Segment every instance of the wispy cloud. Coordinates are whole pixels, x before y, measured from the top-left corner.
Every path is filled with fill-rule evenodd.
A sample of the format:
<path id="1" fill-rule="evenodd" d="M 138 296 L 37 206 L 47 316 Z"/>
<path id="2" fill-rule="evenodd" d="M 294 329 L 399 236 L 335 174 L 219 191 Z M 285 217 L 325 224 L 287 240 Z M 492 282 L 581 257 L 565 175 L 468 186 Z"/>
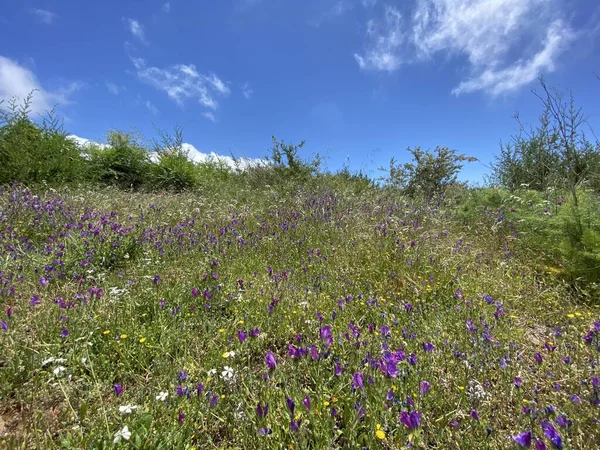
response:
<path id="1" fill-rule="evenodd" d="M 244 83 L 241 88 L 243 94 L 246 99 L 251 99 L 249 98 L 253 95 L 254 91 L 249 85 L 248 83 Z"/>
<path id="2" fill-rule="evenodd" d="M 367 24 L 367 41 L 363 51 L 354 55 L 360 68 L 365 70 L 396 71 L 403 65 L 432 59 L 437 56 L 466 58 L 469 79 L 460 83 L 452 92 L 457 95 L 470 92 L 483 91 L 494 96 L 513 91 L 532 82 L 542 73 L 555 70 L 558 59 L 575 38 L 575 34 L 564 18 L 558 0 L 416 0 L 401 11 L 394 7 L 386 6 L 383 18 L 371 19 Z"/>
<path id="3" fill-rule="evenodd" d="M 313 27 L 318 28 L 324 23 L 332 20 L 343 15 L 354 8 L 354 0 L 326 0 L 319 3 L 319 7 L 321 11 L 317 17 L 315 17 L 308 21 L 308 25 Z"/>
<path id="4" fill-rule="evenodd" d="M 50 11 L 42 9 L 32 9 L 31 12 L 34 15 L 42 22 L 46 24 L 51 24 L 56 20 L 58 16 L 54 13 Z"/>
<path id="5" fill-rule="evenodd" d="M 371 69 L 383 71 L 395 71 L 400 67 L 402 60 L 402 50 L 407 38 L 406 34 L 403 30 L 402 16 L 400 12 L 397 8 L 388 5 L 385 8 L 384 16 L 382 21 L 369 20 L 367 24 L 367 38 L 369 42 L 366 52 L 362 55 L 355 52 L 354 56 L 358 64 L 361 69 Z"/>
<path id="6" fill-rule="evenodd" d="M 109 92 L 114 95 L 119 95 L 121 88 L 115 84 L 110 82 L 106 82 L 106 86 Z"/>
<path id="7" fill-rule="evenodd" d="M 216 118 L 214 114 L 210 111 L 209 111 L 202 113 L 203 117 L 204 117 L 213 122 L 216 122 Z"/>
<path id="8" fill-rule="evenodd" d="M 167 2 L 163 4 L 162 10 L 165 12 L 170 12 L 170 2 Z"/>
<path id="9" fill-rule="evenodd" d="M 148 66 L 143 58 L 132 57 L 131 59 L 139 79 L 160 91 L 164 91 L 168 96 L 180 106 L 184 106 L 184 100 L 191 99 L 198 101 L 201 105 L 213 111 L 218 108 L 217 97 L 225 97 L 229 95 L 230 91 L 229 87 L 215 73 L 203 74 L 199 73 L 193 64 L 188 65 L 180 64 L 162 68 Z"/>
<path id="10" fill-rule="evenodd" d="M 154 115 L 158 114 L 159 111 L 157 107 L 152 104 L 148 99 L 144 104 L 147 109 Z"/>
<path id="11" fill-rule="evenodd" d="M 127 19 L 127 22 L 129 30 L 132 34 L 135 37 L 141 42 L 145 44 L 147 44 L 147 40 L 146 40 L 144 28 L 136 19 L 130 19 Z"/>
<path id="12" fill-rule="evenodd" d="M 72 103 L 71 98 L 74 93 L 81 89 L 85 85 L 80 81 L 74 81 L 67 83 L 61 87 L 52 91 L 45 89 L 31 70 L 6 57 L 0 56 L 0 100 L 8 101 L 12 98 L 25 99 L 32 91 L 34 93 L 30 107 L 32 113 L 37 114 L 42 114 L 51 109 L 56 105 L 64 106 Z"/>

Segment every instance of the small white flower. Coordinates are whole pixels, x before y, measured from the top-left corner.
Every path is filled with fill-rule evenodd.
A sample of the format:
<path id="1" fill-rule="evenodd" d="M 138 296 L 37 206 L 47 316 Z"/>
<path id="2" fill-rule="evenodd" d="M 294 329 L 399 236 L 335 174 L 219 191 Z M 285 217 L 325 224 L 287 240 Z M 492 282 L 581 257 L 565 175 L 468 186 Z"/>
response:
<path id="1" fill-rule="evenodd" d="M 127 425 L 125 425 L 122 430 L 117 431 L 114 435 L 114 441 L 112 442 L 116 443 L 120 442 L 121 439 L 128 440 L 130 439 L 132 433 L 129 430 Z"/>
<path id="2" fill-rule="evenodd" d="M 57 366 L 53 371 L 54 375 L 58 376 L 58 375 L 66 370 L 67 369 L 63 366 Z"/>
<path id="3" fill-rule="evenodd" d="M 221 372 L 221 376 L 225 379 L 229 380 L 233 378 L 234 376 L 234 369 L 228 366 L 224 366 L 224 370 Z"/>
<path id="4" fill-rule="evenodd" d="M 165 401 L 168 396 L 168 392 L 164 392 L 162 391 L 156 396 L 156 400 L 161 401 Z"/>
<path id="5" fill-rule="evenodd" d="M 47 365 L 50 364 L 56 360 L 52 357 L 47 358 L 49 359 L 44 360 L 41 364 L 42 368 L 43 367 Z"/>
<path id="6" fill-rule="evenodd" d="M 129 414 L 133 412 L 134 410 L 138 408 L 139 407 L 135 405 L 131 405 L 127 404 L 129 405 L 124 405 L 119 407 L 119 411 L 124 414 Z"/>
<path id="7" fill-rule="evenodd" d="M 208 377 L 209 376 L 214 376 L 216 374 L 217 370 L 216 369 L 212 369 L 207 372 Z"/>
<path id="8" fill-rule="evenodd" d="M 235 351 L 230 351 L 228 352 L 224 352 L 222 355 L 223 358 L 233 358 L 235 355 Z"/>

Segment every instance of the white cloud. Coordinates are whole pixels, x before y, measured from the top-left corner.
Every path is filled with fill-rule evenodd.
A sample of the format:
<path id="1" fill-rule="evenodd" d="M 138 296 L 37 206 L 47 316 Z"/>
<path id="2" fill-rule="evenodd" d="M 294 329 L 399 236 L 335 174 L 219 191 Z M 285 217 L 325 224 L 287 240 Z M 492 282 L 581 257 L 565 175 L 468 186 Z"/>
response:
<path id="1" fill-rule="evenodd" d="M 31 12 L 33 14 L 42 22 L 47 24 L 51 24 L 55 21 L 58 16 L 54 13 L 43 9 L 32 9 Z"/>
<path id="2" fill-rule="evenodd" d="M 135 19 L 127 19 L 128 26 L 130 31 L 133 35 L 135 37 L 140 40 L 141 43 L 147 44 L 146 38 L 145 36 L 144 27 Z"/>
<path id="3" fill-rule="evenodd" d="M 361 3 L 363 7 L 368 8 L 373 7 L 377 2 L 377 0 L 361 0 Z"/>
<path id="4" fill-rule="evenodd" d="M 212 112 L 208 111 L 202 114 L 204 117 L 213 122 L 216 122 L 216 118 L 214 114 Z"/>
<path id="5" fill-rule="evenodd" d="M 164 68 L 152 67 L 148 67 L 144 59 L 133 57 L 131 59 L 136 69 L 139 79 L 159 90 L 166 92 L 169 97 L 179 105 L 182 106 L 185 99 L 195 99 L 203 106 L 215 111 L 218 107 L 216 96 L 229 96 L 230 90 L 226 84 L 213 73 L 205 75 L 199 73 L 194 65 L 179 64 Z"/>
<path id="6" fill-rule="evenodd" d="M 167 2 L 163 4 L 162 10 L 165 12 L 170 12 L 170 2 Z"/>
<path id="7" fill-rule="evenodd" d="M 232 156 L 221 155 L 214 152 L 206 153 L 199 151 L 194 145 L 187 143 L 182 143 L 182 149 L 187 155 L 190 160 L 197 163 L 206 163 L 204 162 L 220 163 L 233 169 L 237 168 L 244 170 L 253 166 L 264 165 L 268 164 L 268 161 L 260 158 L 247 158 L 243 157 L 234 159 Z M 75 142 L 81 147 L 85 147 L 93 145 L 103 148 L 109 148 L 108 144 L 102 143 L 74 135 L 66 136 Z M 156 153 L 152 152 L 150 156 L 155 163 L 158 159 Z"/>
<path id="8" fill-rule="evenodd" d="M 120 91 L 120 88 L 115 84 L 110 82 L 106 82 L 106 86 L 109 92 L 114 95 L 119 95 Z"/>
<path id="9" fill-rule="evenodd" d="M 182 146 L 184 151 L 188 153 L 188 158 L 197 163 L 210 162 L 219 162 L 233 169 L 239 168 L 239 169 L 244 170 L 253 166 L 264 165 L 268 164 L 268 161 L 258 158 L 236 158 L 238 163 L 237 166 L 234 158 L 230 156 L 220 155 L 214 152 L 206 153 L 201 152 L 191 144 L 185 143 Z"/>
<path id="10" fill-rule="evenodd" d="M 70 98 L 74 93 L 83 87 L 83 83 L 79 81 L 71 82 L 53 91 L 45 90 L 33 72 L 29 69 L 6 57 L 0 56 L 0 100 L 7 101 L 14 97 L 21 99 L 25 99 L 33 90 L 34 92 L 30 108 L 32 113 L 37 114 L 43 114 L 57 105 L 65 106 L 71 103 Z"/>
<path id="11" fill-rule="evenodd" d="M 543 71 L 552 72 L 555 68 L 555 61 L 574 37 L 573 33 L 559 21 L 553 23 L 547 31 L 547 35 L 542 49 L 529 59 L 518 61 L 508 67 L 501 69 L 488 68 L 474 78 L 460 83 L 452 92 L 457 95 L 483 90 L 494 96 L 514 91 L 536 80 Z"/>
<path id="12" fill-rule="evenodd" d="M 389 5 L 385 7 L 384 21 L 378 22 L 371 20 L 367 23 L 367 35 L 370 42 L 364 55 L 365 56 L 355 53 L 354 56 L 358 64 L 361 69 L 371 69 L 383 71 L 395 71 L 402 64 L 402 59 L 400 54 L 407 37 L 402 28 L 402 16 L 400 12 L 397 8 Z"/>
<path id="13" fill-rule="evenodd" d="M 144 104 L 149 111 L 154 115 L 158 114 L 159 111 L 157 107 L 152 104 L 148 99 Z"/>
<path id="14" fill-rule="evenodd" d="M 251 89 L 248 83 L 244 83 L 242 86 L 242 92 L 245 98 L 248 99 L 252 96 L 254 92 L 253 89 Z"/>
<path id="15" fill-rule="evenodd" d="M 570 27 L 563 19 L 559 0 L 414 0 L 402 15 L 398 9 L 386 6 L 384 18 L 367 22 L 367 43 L 363 52 L 354 55 L 360 68 L 393 72 L 404 64 L 432 59 L 437 56 L 464 58 L 471 77 L 452 91 L 457 94 L 481 90 L 494 95 L 512 91 L 531 82 L 545 71 L 549 72 L 555 70 L 557 58 L 564 52 L 575 36 Z"/>
<path id="16" fill-rule="evenodd" d="M 99 143 L 95 141 L 89 140 L 90 139 L 80 137 L 72 134 L 67 136 L 68 139 L 70 139 L 79 145 L 80 147 L 97 146 L 101 148 L 105 148 L 109 147 L 107 144 Z"/>

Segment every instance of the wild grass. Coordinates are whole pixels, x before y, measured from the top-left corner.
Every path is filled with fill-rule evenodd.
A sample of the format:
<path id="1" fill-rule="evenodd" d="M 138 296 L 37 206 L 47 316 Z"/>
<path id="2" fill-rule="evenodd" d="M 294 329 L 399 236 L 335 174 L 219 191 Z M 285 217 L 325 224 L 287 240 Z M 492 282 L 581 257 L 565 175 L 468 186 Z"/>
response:
<path id="1" fill-rule="evenodd" d="M 507 195 L 482 199 L 463 193 L 421 202 L 341 176 L 290 185 L 286 192 L 243 184 L 191 193 L 166 194 L 83 189 L 31 190 L 16 184 L 0 193 L 0 297 L 2 305 L 0 339 L 0 443 L 9 448 L 440 448 L 497 449 L 524 446 L 530 436 L 536 448 L 595 448 L 600 440 L 598 366 L 600 343 L 599 302 L 589 294 L 583 302 L 566 278 L 545 259 L 534 259 L 523 242 L 522 219 L 531 216 L 545 218 L 543 204 L 518 201 Z"/>

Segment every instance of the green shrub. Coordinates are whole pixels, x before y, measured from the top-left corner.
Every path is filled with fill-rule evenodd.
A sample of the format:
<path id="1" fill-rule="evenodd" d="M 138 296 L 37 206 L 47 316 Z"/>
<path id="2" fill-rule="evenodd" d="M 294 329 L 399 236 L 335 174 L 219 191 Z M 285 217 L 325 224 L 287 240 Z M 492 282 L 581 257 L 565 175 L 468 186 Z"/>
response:
<path id="1" fill-rule="evenodd" d="M 92 180 L 124 189 L 138 189 L 148 182 L 151 168 L 151 163 L 148 150 L 142 146 L 132 133 L 128 133 L 117 131 L 110 131 L 107 138 L 108 145 L 104 147 L 93 145 L 88 148 L 91 172 L 90 176 Z"/>
<path id="2" fill-rule="evenodd" d="M 396 163 L 395 158 L 391 158 L 387 181 L 393 186 L 400 188 L 405 194 L 411 196 L 420 195 L 430 198 L 437 194 L 441 193 L 448 187 L 457 183 L 457 176 L 465 162 L 477 161 L 476 159 L 457 152 L 446 147 L 436 147 L 433 151 L 423 150 L 419 147 L 413 148 L 408 147 L 408 151 L 412 157 L 412 161 L 401 165 Z"/>
<path id="3" fill-rule="evenodd" d="M 0 108 L 0 161 L 0 184 L 15 182 L 30 184 L 46 183 L 54 186 L 79 181 L 84 178 L 86 171 L 86 162 L 81 156 L 79 146 L 68 137 L 56 115 L 54 110 L 49 111 L 46 117 L 42 118 L 41 123 L 37 124 L 30 119 L 30 106 L 33 94 L 31 94 L 19 105 L 16 98 L 9 101 L 7 110 Z"/>

